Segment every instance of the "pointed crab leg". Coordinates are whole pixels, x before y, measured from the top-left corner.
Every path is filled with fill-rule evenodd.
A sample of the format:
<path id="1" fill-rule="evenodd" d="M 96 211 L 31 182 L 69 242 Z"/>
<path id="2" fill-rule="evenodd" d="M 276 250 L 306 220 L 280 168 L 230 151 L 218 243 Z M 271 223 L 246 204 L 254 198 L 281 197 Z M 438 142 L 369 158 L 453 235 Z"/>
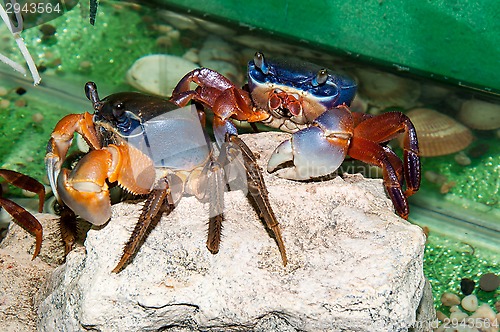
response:
<path id="1" fill-rule="evenodd" d="M 221 240 L 222 224 L 224 220 L 224 200 L 225 184 L 224 173 L 222 167 L 222 163 L 219 161 L 210 161 L 207 166 L 205 173 L 207 178 L 204 184 L 205 190 L 208 194 L 209 204 L 209 223 L 207 240 L 206 245 L 208 250 L 213 254 L 218 254 Z"/>
<path id="2" fill-rule="evenodd" d="M 404 219 L 408 219 L 409 208 L 406 196 L 402 190 L 401 184 L 396 171 L 390 161 L 383 147 L 379 145 L 379 144 L 365 138 L 354 136 L 351 141 L 351 144 L 348 152 L 351 157 L 367 163 L 381 167 L 383 171 L 383 179 L 384 185 L 394 205 L 396 212 Z"/>
<path id="3" fill-rule="evenodd" d="M 257 163 L 254 155 L 248 147 L 238 136 L 228 135 L 227 140 L 237 146 L 241 151 L 243 157 L 244 165 L 247 174 L 249 197 L 255 204 L 260 212 L 260 216 L 264 219 L 266 225 L 272 232 L 278 245 L 284 267 L 287 265 L 287 259 L 285 247 L 277 219 L 269 201 L 268 193 L 260 168 Z"/>
<path id="4" fill-rule="evenodd" d="M 38 211 L 41 213 L 42 212 L 45 199 L 45 187 L 38 181 L 33 178 L 15 171 L 4 169 L 0 169 L 0 177 L 3 177 L 6 181 L 15 186 L 22 189 L 30 191 L 37 194 L 39 197 L 39 207 Z"/>
<path id="5" fill-rule="evenodd" d="M 35 250 L 33 254 L 32 259 L 36 258 L 40 251 L 42 243 L 43 233 L 42 227 L 38 220 L 30 213 L 22 207 L 15 203 L 7 199 L 0 197 L 0 206 L 4 208 L 13 218 L 17 223 L 36 238 L 36 245 Z"/>
<path id="6" fill-rule="evenodd" d="M 419 156 L 419 151 L 416 131 L 410 119 L 405 115 L 399 112 L 389 112 L 362 120 L 354 129 L 354 136 L 366 138 L 377 143 L 387 142 L 404 132 L 404 154 L 403 159 L 404 171 L 404 175 L 407 187 L 404 195 L 408 197 L 417 192 L 420 186 L 421 176 L 421 166 Z"/>
<path id="7" fill-rule="evenodd" d="M 147 230 L 154 219 L 164 214 L 168 215 L 173 211 L 175 207 L 168 182 L 166 178 L 160 180 L 158 189 L 152 190 L 144 204 L 140 217 L 129 239 L 124 248 L 122 256 L 116 267 L 111 271 L 114 273 L 118 273 L 127 265 L 131 258 L 136 252 L 140 243 L 143 240 Z"/>
<path id="8" fill-rule="evenodd" d="M 36 244 L 32 259 L 36 258 L 41 249 L 43 234 L 42 226 L 36 218 L 22 207 L 8 199 L 1 197 L 1 190 L 0 193 L 0 206 L 4 208 L 13 218 L 13 220 L 36 238 Z M 26 175 L 13 171 L 4 169 L 0 169 L 0 176 L 4 178 L 6 181 L 15 186 L 38 194 L 39 198 L 39 212 L 42 212 L 45 196 L 45 188 L 40 182 Z"/>

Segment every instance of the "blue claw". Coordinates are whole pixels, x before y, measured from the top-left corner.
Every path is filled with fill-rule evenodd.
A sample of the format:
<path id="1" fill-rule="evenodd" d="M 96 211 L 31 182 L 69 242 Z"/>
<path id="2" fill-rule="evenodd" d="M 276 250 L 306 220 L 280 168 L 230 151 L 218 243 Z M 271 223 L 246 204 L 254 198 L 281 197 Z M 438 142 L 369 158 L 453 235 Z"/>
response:
<path id="1" fill-rule="evenodd" d="M 293 134 L 292 138 L 280 144 L 273 153 L 268 164 L 268 172 L 276 172 L 279 177 L 295 180 L 306 180 L 319 177 L 330 174 L 339 168 L 346 156 L 349 146 L 350 138 L 352 137 L 353 123 L 349 111 L 339 112 L 345 106 L 341 106 L 333 110 L 329 110 L 324 113 L 314 121 L 313 126 L 303 129 Z"/>

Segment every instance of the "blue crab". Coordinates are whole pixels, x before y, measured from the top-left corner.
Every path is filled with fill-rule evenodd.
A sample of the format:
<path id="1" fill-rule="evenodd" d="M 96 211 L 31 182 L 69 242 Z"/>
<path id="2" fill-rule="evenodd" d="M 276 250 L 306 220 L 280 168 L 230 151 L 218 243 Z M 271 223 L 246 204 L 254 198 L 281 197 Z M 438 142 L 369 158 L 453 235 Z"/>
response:
<path id="1" fill-rule="evenodd" d="M 409 118 L 400 112 L 390 112 L 375 116 L 362 113 L 351 112 L 349 106 L 356 93 L 356 82 L 350 78 L 308 62 L 289 59 L 267 59 L 258 51 L 248 65 L 248 84 L 242 88 L 236 87 L 229 79 L 208 68 L 195 69 L 184 76 L 173 91 L 171 100 L 182 107 L 192 100 L 212 109 L 214 116 L 214 132 L 217 142 L 222 143 L 226 134 L 237 135 L 237 130 L 231 120 L 258 122 L 291 133 L 292 137 L 279 145 L 268 161 L 268 172 L 275 172 L 282 177 L 295 180 L 308 180 L 330 174 L 338 169 L 347 156 L 382 168 L 384 186 L 394 205 L 397 214 L 407 220 L 409 212 L 407 198 L 419 190 L 421 173 L 417 135 L 414 127 Z M 400 134 L 404 134 L 404 155 L 402 160 L 385 144 Z M 189 87 L 192 82 L 198 84 L 194 90 Z"/>

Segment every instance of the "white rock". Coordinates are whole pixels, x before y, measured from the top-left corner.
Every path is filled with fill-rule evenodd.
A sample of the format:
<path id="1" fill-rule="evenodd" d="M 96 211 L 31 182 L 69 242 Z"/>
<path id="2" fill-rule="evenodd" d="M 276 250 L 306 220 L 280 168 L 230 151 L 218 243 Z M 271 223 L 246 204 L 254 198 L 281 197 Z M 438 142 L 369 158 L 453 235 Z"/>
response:
<path id="1" fill-rule="evenodd" d="M 466 310 L 470 312 L 471 312 L 475 311 L 478 307 L 478 300 L 476 296 L 477 295 L 472 294 L 464 297 L 461 302 L 461 306 Z"/>
<path id="2" fill-rule="evenodd" d="M 495 319 L 495 313 L 491 307 L 487 304 L 485 303 L 480 306 L 477 309 L 471 316 L 473 318 L 484 318 L 494 322 Z"/>
<path id="3" fill-rule="evenodd" d="M 127 82 L 134 87 L 144 92 L 162 96 L 170 96 L 176 85 L 182 77 L 190 71 L 200 66 L 181 57 L 171 55 L 159 54 L 145 56 L 137 60 L 132 66 L 127 73 Z"/>
<path id="4" fill-rule="evenodd" d="M 452 312 L 449 317 L 451 321 L 456 321 L 460 322 L 465 320 L 468 316 L 468 314 L 461 311 L 455 311 L 457 312 Z"/>
<path id="5" fill-rule="evenodd" d="M 33 261 L 32 256 L 36 239 L 16 224 L 12 223 L 6 237 L 0 244 L 0 326 L 2 332 L 16 332 L 20 331 L 27 332 L 36 331 L 36 309 L 33 304 L 33 296 L 43 284 L 46 278 L 50 276 L 55 264 L 60 260 L 63 250 L 59 236 L 54 238 L 53 234 L 58 233 L 57 223 L 54 216 L 45 214 L 35 214 L 36 218 L 41 222 L 44 229 L 44 238 L 40 255 Z"/>
<path id="6" fill-rule="evenodd" d="M 446 306 L 451 306 L 460 304 L 460 298 L 455 294 L 447 292 L 446 292 L 442 294 L 441 299 L 441 303 Z"/>
<path id="7" fill-rule="evenodd" d="M 87 252 L 78 251 L 70 253 L 65 264 L 57 269 L 40 297 L 38 331 L 53 331 L 62 326 L 68 331 L 76 331 L 83 327 L 101 331 L 154 331 L 177 327 L 184 331 L 320 331 L 324 330 L 385 331 L 403 331 L 415 325 L 417 308 L 429 308 L 423 316 L 435 318 L 431 295 L 423 296 L 425 285 L 422 264 L 425 237 L 420 228 L 401 219 L 394 214 L 392 204 L 385 196 L 381 180 L 367 180 L 357 174 L 325 182 L 303 183 L 284 180 L 264 173 L 272 205 L 280 223 L 289 261 L 288 267 L 283 267 L 275 241 L 268 234 L 244 195 L 240 191 L 225 194 L 226 217 L 220 253 L 211 255 L 205 247 L 208 208 L 191 197 L 184 198 L 168 217 L 164 217 L 151 232 L 130 264 L 119 274 L 111 274 L 141 210 L 141 205 L 122 203 L 113 207 L 112 220 L 102 228 L 90 230 L 85 244 Z M 262 133 L 245 138 L 248 145 L 266 161 L 273 147 L 286 136 L 278 133 Z"/>

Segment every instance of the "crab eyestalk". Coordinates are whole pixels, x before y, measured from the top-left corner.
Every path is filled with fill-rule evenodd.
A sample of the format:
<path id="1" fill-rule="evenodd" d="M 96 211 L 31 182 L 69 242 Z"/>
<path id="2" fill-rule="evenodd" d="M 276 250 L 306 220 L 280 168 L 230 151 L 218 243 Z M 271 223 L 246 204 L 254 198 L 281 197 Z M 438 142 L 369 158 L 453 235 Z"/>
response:
<path id="1" fill-rule="evenodd" d="M 102 104 L 98 95 L 97 88 L 96 84 L 93 82 L 87 82 L 85 85 L 85 92 L 86 96 L 92 103 L 95 110 L 98 111 L 100 108 Z"/>

